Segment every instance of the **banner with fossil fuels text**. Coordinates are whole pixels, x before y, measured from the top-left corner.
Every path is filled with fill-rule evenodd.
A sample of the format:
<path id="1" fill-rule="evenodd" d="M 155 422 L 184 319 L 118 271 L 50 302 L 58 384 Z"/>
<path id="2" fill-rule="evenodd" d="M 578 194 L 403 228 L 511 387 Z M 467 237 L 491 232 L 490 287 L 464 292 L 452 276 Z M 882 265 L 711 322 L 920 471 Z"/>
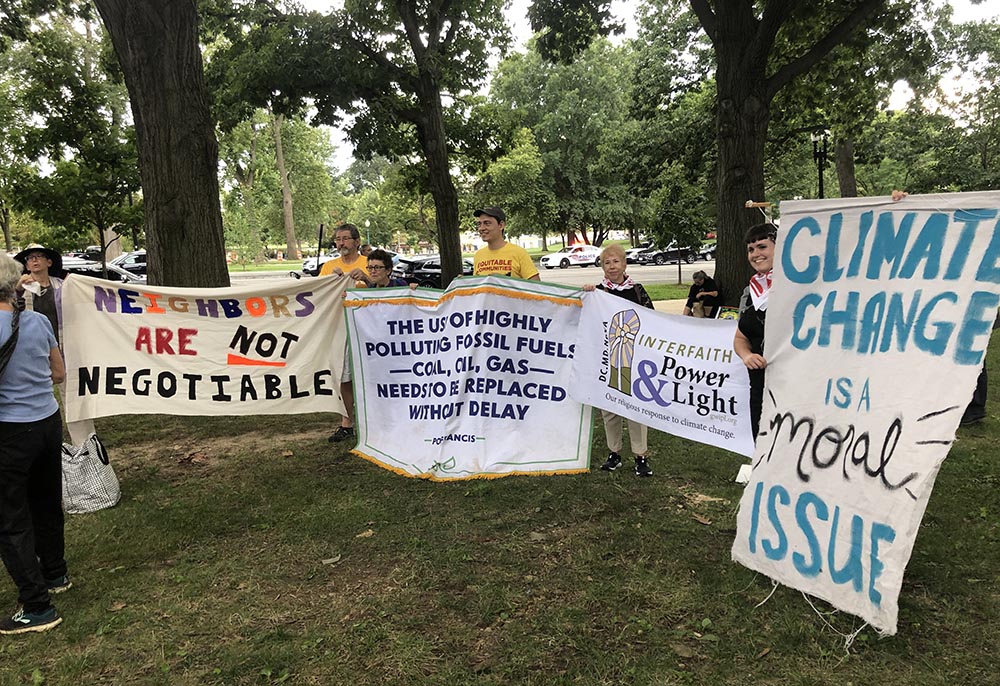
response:
<path id="1" fill-rule="evenodd" d="M 495 477 L 512 474 L 546 474 L 583 472 L 589 468 L 591 437 L 591 409 L 571 399 L 567 386 L 574 355 L 574 342 L 581 309 L 578 289 L 505 277 L 492 276 L 459 278 L 445 290 L 361 289 L 349 291 L 346 303 L 357 406 L 357 454 L 392 471 L 409 476 L 440 480 Z"/>

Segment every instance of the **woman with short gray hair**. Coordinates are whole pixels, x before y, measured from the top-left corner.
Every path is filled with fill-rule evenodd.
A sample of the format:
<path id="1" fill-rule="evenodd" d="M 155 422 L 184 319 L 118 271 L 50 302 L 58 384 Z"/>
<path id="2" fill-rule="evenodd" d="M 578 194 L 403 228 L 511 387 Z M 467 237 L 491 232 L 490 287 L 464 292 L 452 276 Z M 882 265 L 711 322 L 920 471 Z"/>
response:
<path id="1" fill-rule="evenodd" d="M 64 517 L 61 505 L 62 489 L 61 455 L 62 425 L 58 406 L 53 393 L 53 382 L 62 382 L 65 375 L 63 360 L 51 325 L 45 315 L 31 311 L 21 311 L 15 303 L 16 287 L 21 277 L 21 265 L 0 252 L 0 558 L 18 589 L 19 607 L 11 616 L 0 618 L 0 635 L 44 631 L 59 624 L 63 620 L 51 604 L 50 595 L 70 588 L 64 552 Z"/>

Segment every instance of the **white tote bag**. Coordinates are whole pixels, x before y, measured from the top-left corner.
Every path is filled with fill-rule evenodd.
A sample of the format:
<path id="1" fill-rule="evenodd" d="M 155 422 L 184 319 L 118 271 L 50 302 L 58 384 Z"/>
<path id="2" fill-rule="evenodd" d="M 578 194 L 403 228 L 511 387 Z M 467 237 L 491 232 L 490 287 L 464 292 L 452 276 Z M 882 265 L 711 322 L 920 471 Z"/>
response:
<path id="1" fill-rule="evenodd" d="M 79 448 L 65 442 L 62 449 L 63 495 L 63 508 L 67 513 L 76 514 L 87 513 L 114 506 L 120 499 L 121 494 L 118 480 L 108 458 L 107 451 L 96 433 L 91 433 Z"/>

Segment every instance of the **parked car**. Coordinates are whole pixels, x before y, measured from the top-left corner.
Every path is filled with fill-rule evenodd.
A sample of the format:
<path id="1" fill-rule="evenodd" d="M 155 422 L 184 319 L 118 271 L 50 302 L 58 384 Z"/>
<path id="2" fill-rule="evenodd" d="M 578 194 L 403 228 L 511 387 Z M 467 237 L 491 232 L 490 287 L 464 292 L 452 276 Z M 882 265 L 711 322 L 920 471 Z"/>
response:
<path id="1" fill-rule="evenodd" d="M 416 284 L 421 287 L 442 288 L 440 254 L 399 257 L 394 267 L 392 277 L 404 279 L 407 283 Z M 463 275 L 472 275 L 474 267 L 472 260 L 468 258 L 463 258 Z"/>
<path id="2" fill-rule="evenodd" d="M 715 260 L 716 244 L 714 243 L 703 245 L 698 252 L 698 259 L 702 259 L 708 261 Z"/>
<path id="3" fill-rule="evenodd" d="M 101 262 L 72 257 L 63 257 L 63 269 L 69 274 L 79 274 L 96 278 L 103 278 Z M 140 275 L 126 270 L 116 264 L 107 263 L 107 280 L 133 284 L 145 284 L 147 279 L 145 274 Z"/>
<path id="4" fill-rule="evenodd" d="M 584 267 L 599 266 L 601 249 L 591 245 L 573 245 L 564 247 L 561 251 L 543 256 L 540 261 L 541 265 L 547 269 L 558 267 L 565 269 L 572 265 Z"/>
<path id="5" fill-rule="evenodd" d="M 694 262 L 698 257 L 698 249 L 689 247 L 681 248 L 672 243 L 665 248 L 660 249 L 654 248 L 644 251 L 638 255 L 638 263 L 643 265 L 648 264 L 652 264 L 661 265 L 669 263 L 675 263 L 681 260 L 687 263 Z"/>
<path id="6" fill-rule="evenodd" d="M 319 256 L 305 258 L 302 264 L 302 273 L 312 276 L 317 276 L 323 265 L 330 260 L 335 259 L 339 256 L 339 252 L 335 251 L 331 251 L 327 253 Z"/>
<path id="7" fill-rule="evenodd" d="M 145 249 L 136 251 L 125 253 L 109 261 L 109 265 L 114 265 L 136 275 L 145 276 L 147 272 L 146 255 Z"/>
<path id="8" fill-rule="evenodd" d="M 639 254 L 653 247 L 651 242 L 647 242 L 636 247 L 625 250 L 627 264 L 634 264 L 638 263 L 638 258 Z"/>

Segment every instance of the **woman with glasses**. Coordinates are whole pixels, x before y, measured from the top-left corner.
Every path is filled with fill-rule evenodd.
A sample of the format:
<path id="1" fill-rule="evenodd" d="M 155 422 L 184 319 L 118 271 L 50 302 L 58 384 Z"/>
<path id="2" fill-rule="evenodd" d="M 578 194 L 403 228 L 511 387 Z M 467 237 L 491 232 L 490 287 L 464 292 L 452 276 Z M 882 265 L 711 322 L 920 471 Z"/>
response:
<path id="1" fill-rule="evenodd" d="M 362 282 L 369 288 L 400 287 L 409 286 L 404 279 L 397 277 L 392 277 L 392 257 L 382 249 L 375 249 L 367 257 L 367 271 L 357 268 L 348 275 L 357 281 Z"/>

